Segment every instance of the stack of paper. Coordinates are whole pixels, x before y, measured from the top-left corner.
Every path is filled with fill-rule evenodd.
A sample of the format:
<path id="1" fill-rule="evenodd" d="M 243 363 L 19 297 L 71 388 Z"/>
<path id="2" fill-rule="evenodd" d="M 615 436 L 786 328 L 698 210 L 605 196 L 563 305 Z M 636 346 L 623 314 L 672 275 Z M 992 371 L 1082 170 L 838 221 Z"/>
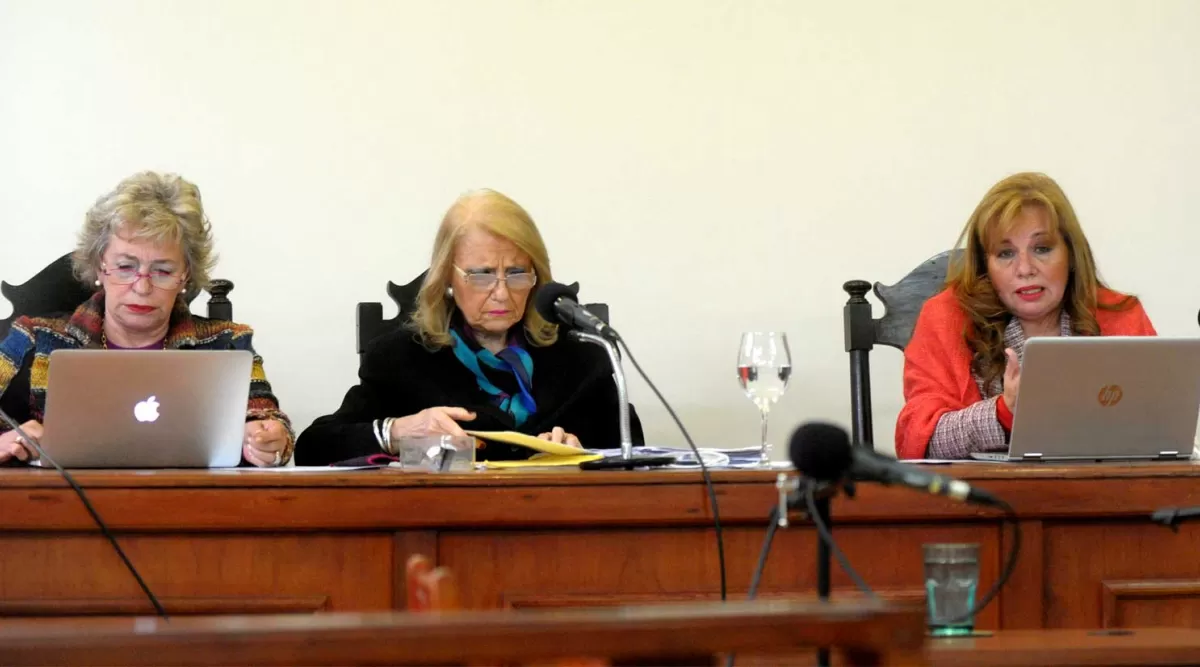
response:
<path id="1" fill-rule="evenodd" d="M 501 432 L 467 431 L 469 435 L 485 440 L 525 447 L 538 452 L 529 459 L 512 461 L 483 461 L 482 466 L 491 469 L 507 469 L 552 466 L 576 466 L 582 462 L 595 460 L 608 456 L 621 456 L 620 448 L 584 450 L 539 439 L 531 435 L 509 431 Z M 700 448 L 699 452 L 706 466 L 712 468 L 761 468 L 759 447 L 742 448 Z M 689 448 L 676 448 L 643 446 L 634 449 L 637 454 L 658 456 L 667 455 L 676 458 L 676 463 L 667 467 L 676 468 L 699 468 L 699 463 L 694 452 Z M 771 467 L 783 469 L 792 467 L 788 462 L 773 462 Z M 480 451 L 480 455 L 486 455 L 485 449 Z"/>
<path id="2" fill-rule="evenodd" d="M 746 448 L 697 448 L 705 465 L 710 468 L 761 468 L 759 447 L 750 447 Z M 635 453 L 649 455 L 667 455 L 675 457 L 676 461 L 670 468 L 699 468 L 699 463 L 695 453 L 689 448 L 677 448 L 644 446 L 635 448 Z M 621 452 L 618 448 L 604 450 L 590 450 L 606 456 L 619 456 Z M 791 468 L 790 463 L 782 462 L 772 462 L 772 468 Z"/>

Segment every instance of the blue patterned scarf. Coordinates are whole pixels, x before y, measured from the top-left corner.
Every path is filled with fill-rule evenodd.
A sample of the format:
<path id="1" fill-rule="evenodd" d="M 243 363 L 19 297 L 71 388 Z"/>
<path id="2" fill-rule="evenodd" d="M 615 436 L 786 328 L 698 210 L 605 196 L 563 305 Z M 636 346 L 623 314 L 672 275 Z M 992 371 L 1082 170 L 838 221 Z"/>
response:
<path id="1" fill-rule="evenodd" d="M 494 402 L 499 408 L 512 416 L 517 426 L 522 426 L 537 409 L 532 393 L 533 362 L 528 352 L 514 342 L 496 355 L 485 349 L 473 350 L 463 339 L 458 332 L 451 329 L 453 351 L 458 360 L 474 374 L 479 388 L 492 397 Z M 481 364 L 495 370 L 509 372 L 515 377 L 520 393 L 515 397 L 505 392 L 495 385 L 485 374 Z"/>

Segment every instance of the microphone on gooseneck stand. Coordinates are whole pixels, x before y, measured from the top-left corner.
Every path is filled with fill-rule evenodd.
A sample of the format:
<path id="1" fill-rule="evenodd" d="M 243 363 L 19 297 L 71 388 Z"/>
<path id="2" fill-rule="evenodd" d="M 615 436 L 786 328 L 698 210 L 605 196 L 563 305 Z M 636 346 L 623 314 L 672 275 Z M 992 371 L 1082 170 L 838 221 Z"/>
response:
<path id="1" fill-rule="evenodd" d="M 582 463 L 580 467 L 586 469 L 624 469 L 631 470 L 635 468 L 668 465 L 675 462 L 672 456 L 647 456 L 634 454 L 631 432 L 628 395 L 627 388 L 619 354 L 616 344 L 622 342 L 620 336 L 602 320 L 579 304 L 574 291 L 566 285 L 551 282 L 542 286 L 534 296 L 535 310 L 548 321 L 559 324 L 569 329 L 569 335 L 581 341 L 597 344 L 607 351 L 613 370 L 613 376 L 617 387 L 620 455 Z"/>
<path id="2" fill-rule="evenodd" d="M 578 303 L 575 292 L 564 284 L 552 282 L 541 286 L 534 297 L 534 308 L 548 322 L 558 323 L 569 328 L 597 335 L 615 344 L 620 341 L 620 336 L 607 323 Z"/>
<path id="3" fill-rule="evenodd" d="M 123 550 L 112 533 L 93 506 L 82 488 L 71 475 L 44 451 L 37 439 L 28 435 L 17 421 L 0 408 L 0 419 L 15 431 L 20 438 L 34 449 L 40 459 L 47 461 L 62 475 L 80 499 L 88 513 L 112 546 L 123 563 L 132 575 L 152 605 L 157 614 L 165 620 L 169 620 L 167 612 L 156 596 L 152 592 Z"/>

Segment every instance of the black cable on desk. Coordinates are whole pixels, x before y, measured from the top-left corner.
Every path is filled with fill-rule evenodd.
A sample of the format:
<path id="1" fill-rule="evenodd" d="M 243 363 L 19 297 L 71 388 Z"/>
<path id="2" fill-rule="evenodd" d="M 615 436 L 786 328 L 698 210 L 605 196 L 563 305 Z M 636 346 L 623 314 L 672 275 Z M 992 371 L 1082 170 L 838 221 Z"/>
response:
<path id="1" fill-rule="evenodd" d="M 65 479 L 80 499 L 87 511 L 149 600 L 160 617 L 169 621 L 169 617 L 164 607 L 145 582 L 112 533 L 93 506 L 82 488 L 68 471 L 51 458 L 42 448 L 39 442 L 23 431 L 22 426 L 0 408 L 0 418 L 12 428 L 22 440 L 32 446 L 38 454 L 38 458 L 49 462 Z"/>

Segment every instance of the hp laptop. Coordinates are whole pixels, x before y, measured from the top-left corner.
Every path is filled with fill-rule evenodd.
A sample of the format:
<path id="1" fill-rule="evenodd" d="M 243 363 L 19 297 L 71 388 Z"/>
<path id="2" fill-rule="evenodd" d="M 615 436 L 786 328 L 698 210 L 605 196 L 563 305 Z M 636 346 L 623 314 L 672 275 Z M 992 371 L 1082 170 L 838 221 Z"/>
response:
<path id="1" fill-rule="evenodd" d="M 240 461 L 253 358 L 249 351 L 152 350 L 142 351 L 62 350 L 51 353 L 42 446 L 48 456 L 67 468 L 176 468 L 235 467 Z M 34 461 L 33 465 L 50 466 L 47 461 Z"/>
<path id="2" fill-rule="evenodd" d="M 1008 461 L 1039 461 L 1174 460 L 1191 458 L 1200 407 L 1200 338 L 1140 337 L 1046 337 L 1027 341 L 1022 362 L 1020 391 L 1008 453 L 973 453 L 973 459 Z"/>

